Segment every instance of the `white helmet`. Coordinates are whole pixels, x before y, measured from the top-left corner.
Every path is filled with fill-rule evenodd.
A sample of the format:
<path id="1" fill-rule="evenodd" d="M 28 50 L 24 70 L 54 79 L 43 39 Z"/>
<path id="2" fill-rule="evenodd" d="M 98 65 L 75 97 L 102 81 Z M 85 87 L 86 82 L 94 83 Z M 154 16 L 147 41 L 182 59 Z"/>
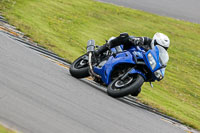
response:
<path id="1" fill-rule="evenodd" d="M 155 47 L 155 45 L 159 45 L 163 47 L 167 50 L 170 44 L 170 40 L 169 40 L 168 36 L 164 35 L 166 34 L 161 33 L 158 33 L 154 34 L 152 41 L 152 43 Z"/>

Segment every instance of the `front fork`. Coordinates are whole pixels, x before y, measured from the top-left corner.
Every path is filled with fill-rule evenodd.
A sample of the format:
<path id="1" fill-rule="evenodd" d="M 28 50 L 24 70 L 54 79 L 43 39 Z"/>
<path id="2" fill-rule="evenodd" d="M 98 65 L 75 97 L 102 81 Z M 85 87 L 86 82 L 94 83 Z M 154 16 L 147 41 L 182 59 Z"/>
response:
<path id="1" fill-rule="evenodd" d="M 122 78 L 121 76 L 121 80 L 127 79 L 126 78 L 130 73 L 132 74 L 135 73 L 142 75 L 144 78 L 145 80 L 146 76 L 142 74 L 140 74 L 142 73 L 138 71 L 138 72 L 134 69 L 136 68 L 134 68 L 130 69 L 127 73 L 126 72 Z M 152 82 L 149 82 L 151 87 L 153 88 L 153 86 Z"/>

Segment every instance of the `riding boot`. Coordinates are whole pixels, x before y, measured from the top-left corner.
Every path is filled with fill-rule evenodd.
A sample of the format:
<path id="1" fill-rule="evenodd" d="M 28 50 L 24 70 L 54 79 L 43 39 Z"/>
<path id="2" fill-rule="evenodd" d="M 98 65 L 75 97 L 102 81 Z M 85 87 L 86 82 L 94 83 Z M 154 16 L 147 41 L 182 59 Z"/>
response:
<path id="1" fill-rule="evenodd" d="M 109 49 L 109 44 L 105 43 L 107 44 L 103 44 L 105 45 L 99 47 L 94 53 L 96 54 L 94 55 L 98 55 L 101 54 Z"/>
<path id="2" fill-rule="evenodd" d="M 95 55 L 97 55 L 101 54 L 106 51 L 110 49 L 111 48 L 118 46 L 124 42 L 125 43 L 128 38 L 129 40 L 129 35 L 126 33 L 122 33 L 119 35 L 121 36 L 115 37 L 107 42 L 107 43 L 102 46 L 95 51 Z"/>

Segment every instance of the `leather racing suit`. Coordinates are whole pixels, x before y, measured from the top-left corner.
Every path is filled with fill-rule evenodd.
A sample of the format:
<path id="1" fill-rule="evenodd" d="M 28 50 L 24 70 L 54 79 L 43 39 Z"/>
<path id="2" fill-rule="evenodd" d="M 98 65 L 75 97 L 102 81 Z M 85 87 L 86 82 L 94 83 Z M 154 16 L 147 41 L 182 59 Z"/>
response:
<path id="1" fill-rule="evenodd" d="M 97 49 L 95 52 L 96 56 L 97 55 L 101 54 L 109 49 L 117 46 L 122 45 L 124 46 L 124 50 L 128 49 L 132 46 L 134 45 L 136 46 L 140 46 L 144 48 L 146 50 L 147 50 L 151 49 L 151 45 L 152 39 L 148 37 L 139 37 L 129 36 L 128 33 L 121 33 L 119 36 L 114 38 L 110 40 L 105 44 Z"/>

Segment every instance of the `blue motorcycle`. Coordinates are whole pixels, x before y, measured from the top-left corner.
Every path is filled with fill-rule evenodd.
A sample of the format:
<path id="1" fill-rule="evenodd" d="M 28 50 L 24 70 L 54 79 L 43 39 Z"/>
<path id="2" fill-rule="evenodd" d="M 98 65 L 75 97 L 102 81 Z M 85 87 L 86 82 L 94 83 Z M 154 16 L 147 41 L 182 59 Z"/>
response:
<path id="1" fill-rule="evenodd" d="M 94 40 L 89 40 L 87 46 L 87 54 L 80 57 L 73 62 L 70 67 L 70 71 L 71 75 L 77 78 L 84 78 L 88 76 L 93 77 L 94 81 L 107 86 L 107 92 L 109 96 L 116 97 L 122 97 L 130 94 L 136 97 L 140 93 L 142 84 L 145 82 L 150 82 L 151 86 L 153 86 L 151 82 L 163 80 L 165 72 L 165 68 L 169 59 L 167 51 L 162 47 L 158 45 L 154 46 L 152 43 L 151 49 L 147 51 L 143 48 L 138 46 L 132 46 L 131 48 L 124 50 L 122 45 L 111 49 L 107 51 L 100 55 L 95 55 L 94 52 L 96 47 Z"/>

